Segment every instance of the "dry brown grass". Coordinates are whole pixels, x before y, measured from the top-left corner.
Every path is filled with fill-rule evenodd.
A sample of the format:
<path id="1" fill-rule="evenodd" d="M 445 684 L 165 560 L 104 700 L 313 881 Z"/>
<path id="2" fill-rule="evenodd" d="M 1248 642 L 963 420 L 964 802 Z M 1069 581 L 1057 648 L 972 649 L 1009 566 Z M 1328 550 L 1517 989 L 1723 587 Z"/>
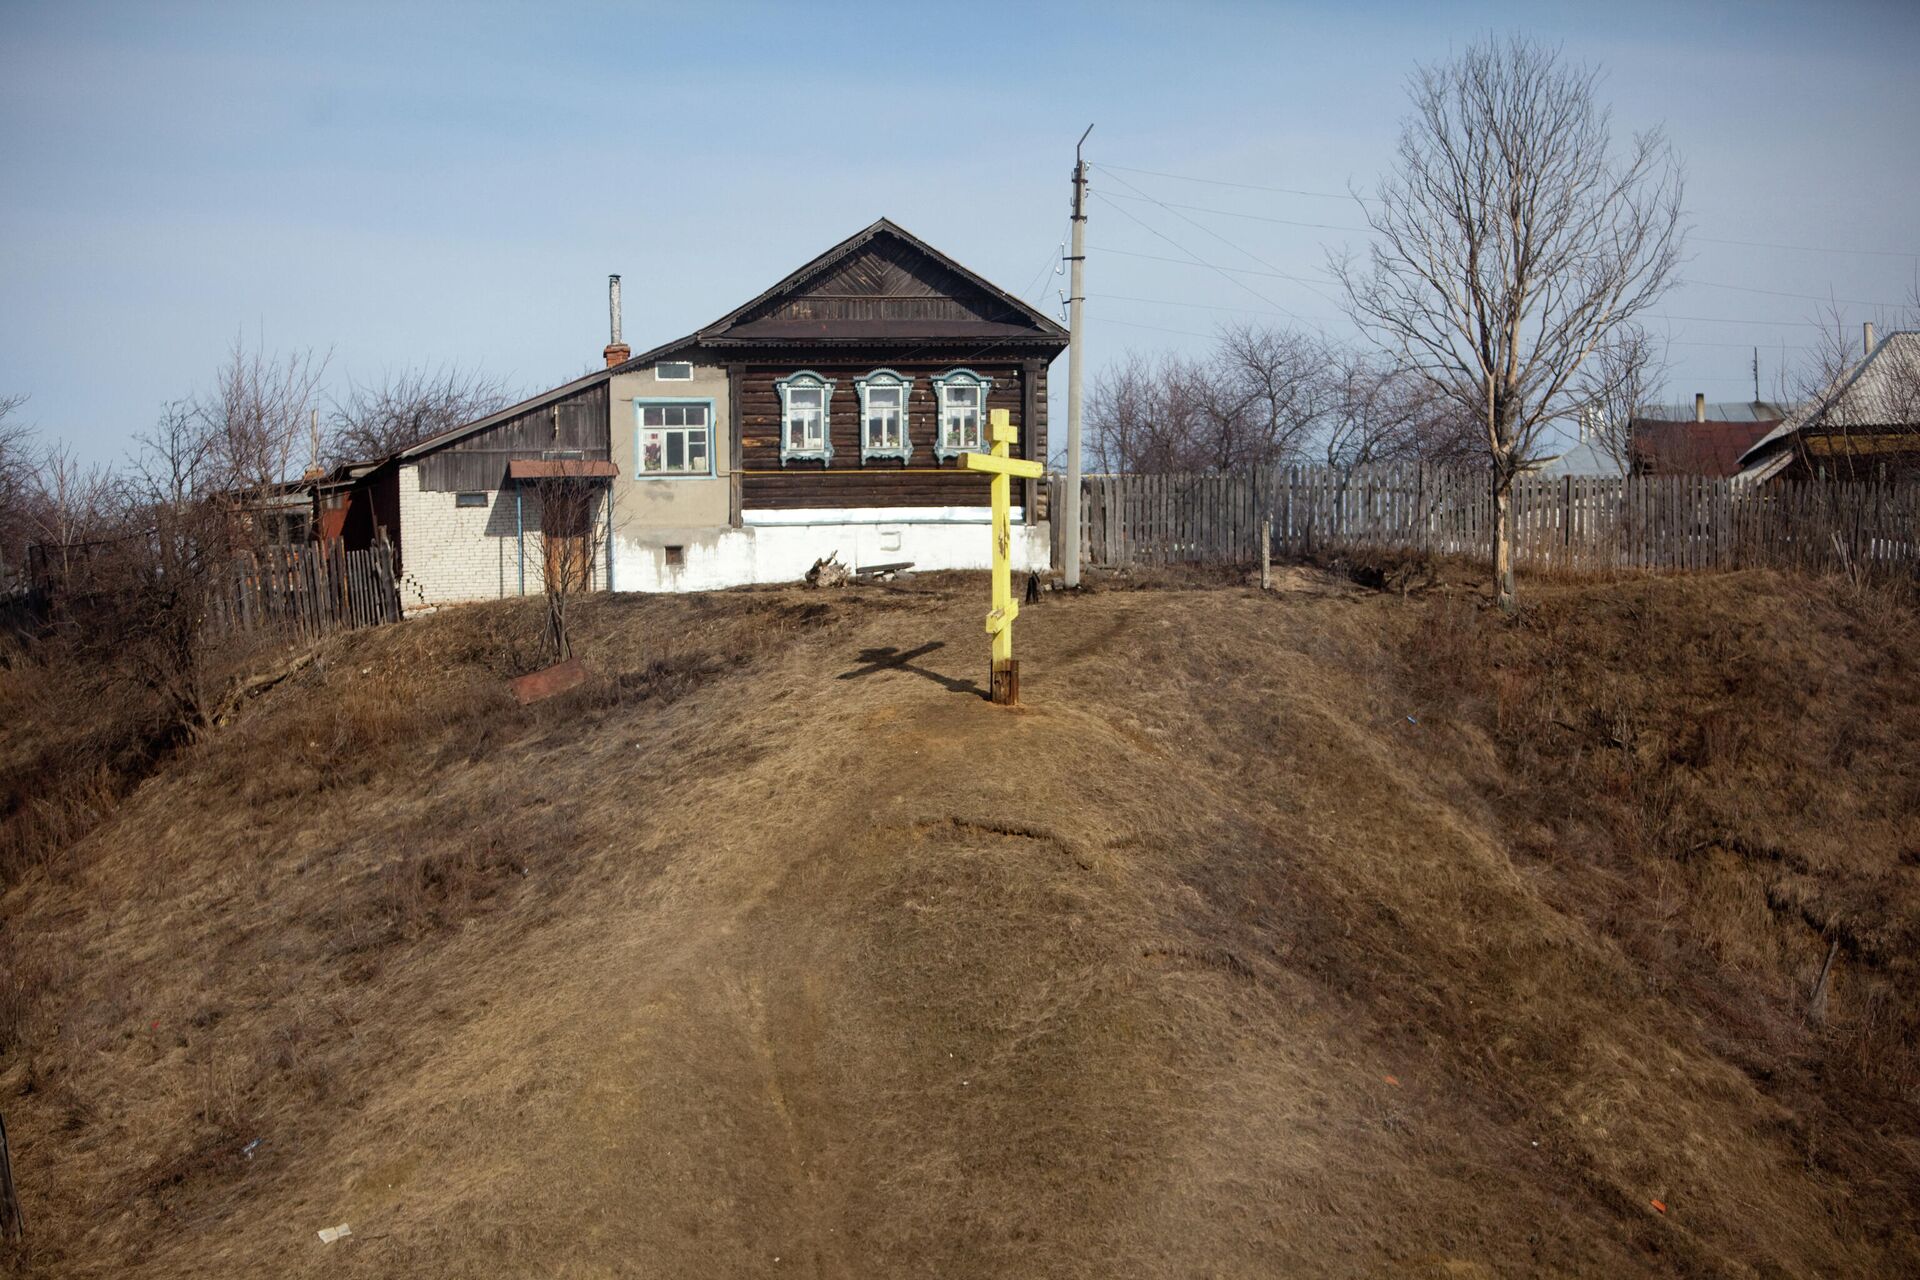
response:
<path id="1" fill-rule="evenodd" d="M 1361 570 L 1387 592 L 1293 569 L 1270 597 L 1233 575 L 1139 574 L 1022 614 L 1023 710 L 984 705 L 980 581 L 940 577 L 910 588 L 583 600 L 578 646 L 600 675 L 563 698 L 521 709 L 502 684 L 537 660 L 538 607 L 480 606 L 329 642 L 320 659 L 173 759 L 49 866 L 28 866 L 0 904 L 0 1088 L 31 1228 L 23 1275 L 1094 1275 L 1897 1274 L 1920 1267 L 1913 1060 L 1919 635 L 1909 612 L 1858 590 L 1763 576 L 1534 585 L 1523 621 L 1502 623 L 1450 571 Z M 1824 1020 L 1806 1006 L 1830 939 L 1841 944 Z M 871 652 L 932 646 L 911 665 L 847 679 Z M 314 1229 L 346 1220 L 352 1240 L 322 1247 Z"/>

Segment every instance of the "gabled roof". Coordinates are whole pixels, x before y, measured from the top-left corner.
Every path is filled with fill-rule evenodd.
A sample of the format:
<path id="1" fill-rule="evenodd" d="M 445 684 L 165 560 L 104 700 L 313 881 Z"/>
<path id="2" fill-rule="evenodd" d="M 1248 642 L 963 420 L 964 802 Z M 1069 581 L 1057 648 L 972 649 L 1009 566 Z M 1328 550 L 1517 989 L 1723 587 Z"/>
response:
<path id="1" fill-rule="evenodd" d="M 1056 351 L 1067 343 L 1069 330 L 883 217 L 812 260 L 753 299 L 692 334 L 634 356 L 618 365 L 598 370 L 476 420 L 424 440 L 385 458 L 364 465 L 416 458 L 515 417 L 690 347 L 807 342 L 825 344 L 924 339 L 963 343 L 978 340 L 996 345 L 1033 344 Z M 882 238 L 981 295 L 990 305 L 989 318 L 971 321 L 921 321 L 916 329 L 885 334 L 832 336 L 814 332 L 770 333 L 764 323 L 752 333 L 744 330 L 768 305 L 798 293 Z M 815 323 L 846 330 L 847 321 Z"/>
<path id="2" fill-rule="evenodd" d="M 693 333 L 637 355 L 615 368 L 615 372 L 630 371 L 692 346 L 785 345 L 807 343 L 855 345 L 913 339 L 1031 343 L 1057 349 L 1069 340 L 1067 329 L 1017 297 L 990 282 L 884 217 L 808 262 L 760 294 Z M 894 266 L 907 271 L 917 266 L 970 292 L 985 304 L 985 313 L 968 319 L 795 319 L 770 315 L 780 304 L 804 295 L 811 284 L 833 281 L 835 268 L 852 268 L 862 256 L 877 261 L 891 257 Z M 871 297 L 886 298 L 885 283 L 876 281 Z"/>
<path id="3" fill-rule="evenodd" d="M 1901 331 L 1887 334 L 1862 361 L 1830 387 L 1827 393 L 1793 412 L 1743 454 L 1740 461 L 1749 470 L 1802 431 L 1825 423 L 1848 428 L 1873 427 L 1914 427 L 1920 414 L 1920 332 Z"/>

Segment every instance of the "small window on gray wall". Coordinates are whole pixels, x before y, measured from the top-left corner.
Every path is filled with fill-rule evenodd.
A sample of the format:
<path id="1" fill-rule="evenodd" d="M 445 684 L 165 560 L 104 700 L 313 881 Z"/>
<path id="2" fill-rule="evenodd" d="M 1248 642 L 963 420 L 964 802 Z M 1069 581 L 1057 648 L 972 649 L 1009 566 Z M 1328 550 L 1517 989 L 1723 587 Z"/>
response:
<path id="1" fill-rule="evenodd" d="M 486 492 L 461 492 L 456 494 L 456 506 L 463 508 L 483 508 L 489 504 Z"/>
<path id="2" fill-rule="evenodd" d="M 687 381 L 693 378 L 693 365 L 689 362 L 664 362 L 655 365 L 655 376 L 657 381 Z"/>

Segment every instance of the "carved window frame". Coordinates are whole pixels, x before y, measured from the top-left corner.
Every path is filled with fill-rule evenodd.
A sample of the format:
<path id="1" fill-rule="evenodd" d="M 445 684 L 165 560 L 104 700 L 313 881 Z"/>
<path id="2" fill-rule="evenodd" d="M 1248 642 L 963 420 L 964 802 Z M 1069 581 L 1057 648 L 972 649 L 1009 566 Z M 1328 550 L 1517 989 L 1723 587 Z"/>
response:
<path id="1" fill-rule="evenodd" d="M 990 446 L 987 433 L 987 398 L 994 380 L 964 368 L 956 368 L 931 379 L 934 388 L 937 408 L 935 442 L 935 456 L 943 462 L 967 452 L 986 452 Z M 971 387 L 976 393 L 973 411 L 976 417 L 974 443 L 969 444 L 949 434 L 950 392 Z"/>
<path id="2" fill-rule="evenodd" d="M 855 380 L 860 409 L 859 425 L 862 463 L 875 459 L 898 459 L 903 465 L 910 462 L 912 451 L 910 420 L 910 405 L 914 379 L 887 368 L 881 368 Z M 895 445 L 874 445 L 868 436 L 871 411 L 869 396 L 873 390 L 896 389 L 899 393 L 899 443 Z"/>
<path id="3" fill-rule="evenodd" d="M 810 370 L 802 370 L 774 382 L 780 396 L 781 414 L 779 428 L 780 460 L 783 467 L 794 461 L 820 461 L 824 467 L 831 464 L 833 453 L 831 437 L 831 399 L 836 382 Z M 816 391 L 820 393 L 818 447 L 790 445 L 790 431 L 793 415 L 792 396 L 795 391 Z"/>

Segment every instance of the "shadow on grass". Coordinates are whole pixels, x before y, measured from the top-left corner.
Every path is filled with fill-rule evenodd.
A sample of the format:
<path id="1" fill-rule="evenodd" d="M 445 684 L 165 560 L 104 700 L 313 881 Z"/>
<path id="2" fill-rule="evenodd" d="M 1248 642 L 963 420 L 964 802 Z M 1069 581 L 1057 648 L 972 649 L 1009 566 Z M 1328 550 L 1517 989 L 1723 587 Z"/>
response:
<path id="1" fill-rule="evenodd" d="M 870 648 L 860 651 L 856 660 L 864 665 L 836 677 L 843 680 L 863 678 L 887 671 L 899 671 L 925 678 L 943 686 L 951 692 L 968 694 L 985 699 L 989 693 L 973 681 L 957 679 L 923 667 L 913 665 L 913 660 L 944 648 L 944 642 L 932 642 L 904 652 L 896 647 Z"/>

